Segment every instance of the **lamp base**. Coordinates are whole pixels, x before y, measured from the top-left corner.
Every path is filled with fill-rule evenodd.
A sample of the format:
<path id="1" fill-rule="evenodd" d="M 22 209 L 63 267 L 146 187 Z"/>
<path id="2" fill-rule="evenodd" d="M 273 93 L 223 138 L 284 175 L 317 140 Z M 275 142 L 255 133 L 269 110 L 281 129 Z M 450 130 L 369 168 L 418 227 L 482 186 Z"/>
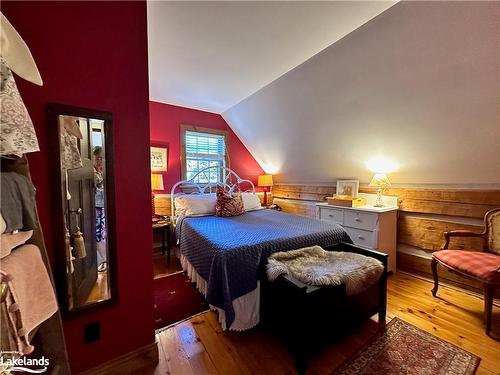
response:
<path id="1" fill-rule="evenodd" d="M 377 195 L 375 203 L 373 206 L 376 207 L 383 207 L 384 205 L 382 199 L 382 189 L 383 188 L 379 187 L 377 189 Z"/>

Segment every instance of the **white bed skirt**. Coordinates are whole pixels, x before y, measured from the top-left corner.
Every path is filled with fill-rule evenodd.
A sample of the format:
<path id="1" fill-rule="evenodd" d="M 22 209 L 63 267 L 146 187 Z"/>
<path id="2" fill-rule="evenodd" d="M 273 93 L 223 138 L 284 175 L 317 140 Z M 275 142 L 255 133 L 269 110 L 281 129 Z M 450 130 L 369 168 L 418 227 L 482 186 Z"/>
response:
<path id="1" fill-rule="evenodd" d="M 233 308 L 235 312 L 235 319 L 229 328 L 229 330 L 241 331 L 250 329 L 256 326 L 260 320 L 260 284 L 258 281 L 256 289 L 232 301 Z M 189 278 L 192 282 L 196 284 L 197 289 L 206 297 L 208 288 L 208 285 L 205 279 L 200 276 L 192 265 L 183 254 L 180 254 L 180 261 L 183 269 L 186 271 Z M 218 313 L 218 319 L 224 331 L 228 329 L 226 325 L 225 313 L 222 309 L 210 304 L 210 308 Z"/>

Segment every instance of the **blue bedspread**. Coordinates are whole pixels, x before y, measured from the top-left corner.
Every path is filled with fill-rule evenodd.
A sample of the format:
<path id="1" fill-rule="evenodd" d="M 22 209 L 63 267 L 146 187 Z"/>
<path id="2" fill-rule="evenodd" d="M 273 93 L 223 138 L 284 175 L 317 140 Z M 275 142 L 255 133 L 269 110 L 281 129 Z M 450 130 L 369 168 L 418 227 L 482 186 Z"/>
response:
<path id="1" fill-rule="evenodd" d="M 259 274 L 259 267 L 268 256 L 274 252 L 291 250 L 313 245 L 330 246 L 342 241 L 351 242 L 349 236 L 341 226 L 317 220 L 267 209 L 247 213 L 234 217 L 220 217 L 212 216 L 183 218 L 178 224 L 178 230 L 181 252 L 208 283 L 207 302 L 225 310 L 226 324 L 229 328 L 234 320 L 233 300 L 254 290 L 257 286 Z"/>

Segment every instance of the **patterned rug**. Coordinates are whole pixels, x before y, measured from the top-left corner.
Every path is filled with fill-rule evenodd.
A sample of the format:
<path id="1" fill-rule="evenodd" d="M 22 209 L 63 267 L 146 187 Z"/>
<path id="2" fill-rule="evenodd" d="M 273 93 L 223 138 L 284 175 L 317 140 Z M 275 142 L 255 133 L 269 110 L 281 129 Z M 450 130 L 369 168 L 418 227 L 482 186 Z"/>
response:
<path id="1" fill-rule="evenodd" d="M 190 282 L 185 273 L 181 272 L 175 274 L 156 279 L 154 281 L 154 301 L 155 329 L 157 330 L 183 320 L 204 311 L 208 310 L 209 307 L 202 294 L 198 292 L 195 286 Z"/>
<path id="2" fill-rule="evenodd" d="M 470 375 L 474 374 L 479 363 L 480 358 L 454 345 L 432 335 L 398 318 L 393 318 L 382 331 L 367 343 L 352 357 L 341 365 L 333 374 L 337 375 L 344 374 L 355 375 L 377 375 L 382 374 L 389 375 L 394 374 L 417 375 Z"/>

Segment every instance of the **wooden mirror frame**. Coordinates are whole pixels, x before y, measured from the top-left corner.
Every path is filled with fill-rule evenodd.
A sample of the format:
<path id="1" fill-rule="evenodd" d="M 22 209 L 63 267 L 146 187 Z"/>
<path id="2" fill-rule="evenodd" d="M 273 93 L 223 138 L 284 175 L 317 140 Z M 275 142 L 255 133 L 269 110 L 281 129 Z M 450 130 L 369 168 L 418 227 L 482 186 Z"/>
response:
<path id="1" fill-rule="evenodd" d="M 106 111 L 96 110 L 60 104 L 51 104 L 47 107 L 47 125 L 50 163 L 49 168 L 51 169 L 50 188 L 54 197 L 52 221 L 53 219 L 54 255 L 53 271 L 58 300 L 63 318 L 68 319 L 118 303 L 116 230 L 115 221 L 116 212 L 115 207 L 115 181 L 113 163 L 114 149 L 112 131 L 112 113 Z M 107 235 L 107 248 L 110 298 L 105 300 L 69 309 L 68 294 L 66 248 L 65 238 L 64 209 L 63 198 L 66 194 L 62 181 L 60 146 L 60 128 L 58 119 L 60 115 L 95 119 L 104 121 L 104 134 L 106 154 L 110 156 L 105 158 L 106 181 L 106 209 L 108 213 L 106 225 Z"/>

